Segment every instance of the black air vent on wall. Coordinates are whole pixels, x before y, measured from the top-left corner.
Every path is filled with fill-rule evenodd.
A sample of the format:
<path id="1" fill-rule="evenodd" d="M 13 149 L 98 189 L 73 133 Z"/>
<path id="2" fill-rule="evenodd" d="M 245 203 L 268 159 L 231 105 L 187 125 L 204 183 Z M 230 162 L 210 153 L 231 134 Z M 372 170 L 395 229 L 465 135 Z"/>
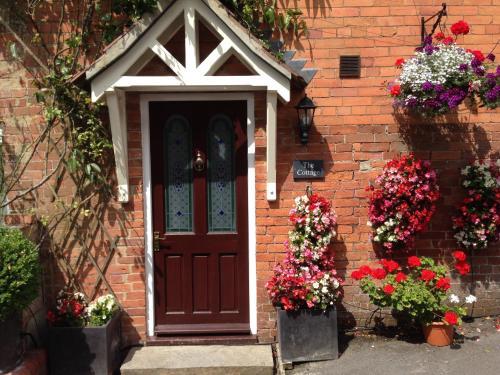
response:
<path id="1" fill-rule="evenodd" d="M 340 74 L 340 78 L 360 78 L 360 67 L 361 65 L 360 60 L 360 56 L 340 56 L 340 68 L 339 70 Z"/>

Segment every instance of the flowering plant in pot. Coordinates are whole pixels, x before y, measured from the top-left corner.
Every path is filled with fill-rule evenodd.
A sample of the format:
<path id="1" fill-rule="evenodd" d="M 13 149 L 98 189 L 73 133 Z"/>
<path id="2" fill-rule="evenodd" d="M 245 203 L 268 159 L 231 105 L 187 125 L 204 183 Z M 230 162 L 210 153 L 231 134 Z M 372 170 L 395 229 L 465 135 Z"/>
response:
<path id="1" fill-rule="evenodd" d="M 268 293 L 273 303 L 278 309 L 278 330 L 282 357 L 285 362 L 328 359 L 336 358 L 338 351 L 335 302 L 340 298 L 342 281 L 335 270 L 333 257 L 330 252 L 330 244 L 335 235 L 336 216 L 331 209 L 331 204 L 324 198 L 316 194 L 298 196 L 295 200 L 295 206 L 290 212 L 289 218 L 294 227 L 289 233 L 289 241 L 285 242 L 286 254 L 284 261 L 275 266 L 273 275 L 266 285 Z M 308 330 L 318 330 L 315 334 Z"/>
<path id="2" fill-rule="evenodd" d="M 99 297 L 95 301 L 88 303 L 83 293 L 73 291 L 69 289 L 63 289 L 57 296 L 55 308 L 48 311 L 47 318 L 49 325 L 49 365 L 51 374 L 88 373 L 111 374 L 119 367 L 121 331 L 120 324 L 119 307 L 114 297 L 110 294 Z"/>
<path id="3" fill-rule="evenodd" d="M 426 37 L 423 46 L 416 49 L 414 56 L 406 60 L 402 58 L 397 59 L 395 65 L 402 70 L 399 76 L 388 88 L 394 100 L 394 106 L 409 111 L 418 113 L 430 117 L 447 113 L 456 108 L 467 98 L 488 108 L 496 108 L 500 102 L 500 68 L 492 66 L 496 57 L 491 53 L 485 54 L 478 50 L 465 49 L 456 44 L 458 35 L 465 35 L 469 33 L 471 27 L 464 21 L 460 21 L 451 26 L 451 35 L 445 35 L 442 31 L 433 36 Z"/>
<path id="4" fill-rule="evenodd" d="M 369 201 L 369 220 L 367 224 L 373 228 L 372 240 L 382 245 L 386 252 L 390 253 L 407 249 L 412 243 L 416 234 L 424 230 L 432 217 L 436 209 L 435 203 L 439 197 L 439 188 L 437 184 L 436 172 L 431 168 L 430 162 L 416 159 L 412 153 L 389 161 L 384 167 L 381 175 L 376 178 L 376 187 L 371 185 L 367 188 L 370 192 Z"/>
<path id="5" fill-rule="evenodd" d="M 463 177 L 462 185 L 466 190 L 466 196 L 459 207 L 457 215 L 452 218 L 453 224 L 454 236 L 460 246 L 467 249 L 474 250 L 479 250 L 484 249 L 492 242 L 498 241 L 500 234 L 500 160 L 497 160 L 496 164 L 490 163 L 481 163 L 477 162 L 462 169 L 461 173 Z"/>
<path id="6" fill-rule="evenodd" d="M 407 266 L 403 267 L 394 260 L 384 259 L 380 261 L 381 267 L 372 269 L 368 266 L 363 266 L 352 272 L 351 277 L 359 281 L 361 290 L 368 295 L 372 304 L 381 307 L 390 307 L 395 312 L 407 314 L 410 318 L 422 325 L 424 333 L 429 343 L 440 346 L 450 344 L 453 337 L 453 327 L 462 323 L 461 319 L 466 313 L 464 306 L 456 295 L 448 293 L 451 286 L 450 280 L 447 276 L 448 266 L 437 264 L 432 258 L 412 256 L 408 258 Z M 465 275 L 469 272 L 470 268 L 467 262 L 465 253 L 457 250 L 453 254 L 455 261 L 455 268 L 461 275 Z M 431 341 L 435 338 L 431 329 L 436 329 L 438 338 L 446 340 L 437 343 Z M 464 300 L 468 303 L 472 303 L 476 301 L 475 297 L 471 295 Z"/>

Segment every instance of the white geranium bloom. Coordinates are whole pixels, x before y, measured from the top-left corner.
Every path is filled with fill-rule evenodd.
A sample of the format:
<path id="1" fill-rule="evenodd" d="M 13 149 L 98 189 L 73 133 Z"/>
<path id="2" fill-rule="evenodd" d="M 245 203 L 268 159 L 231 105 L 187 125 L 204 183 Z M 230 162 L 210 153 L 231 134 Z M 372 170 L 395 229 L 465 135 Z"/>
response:
<path id="1" fill-rule="evenodd" d="M 338 280 L 336 279 L 333 280 L 333 285 L 335 289 L 339 288 L 340 284 Z"/>
<path id="2" fill-rule="evenodd" d="M 327 287 L 323 287 L 322 289 L 322 293 L 326 293 L 324 294 L 328 293 L 328 288 Z"/>
<path id="3" fill-rule="evenodd" d="M 314 282 L 313 285 L 314 288 L 317 289 L 319 288 L 319 283 L 318 282 Z"/>
<path id="4" fill-rule="evenodd" d="M 452 293 L 449 297 L 450 302 L 453 303 L 459 303 L 460 301 L 459 297 L 457 295 L 453 294 Z"/>
<path id="5" fill-rule="evenodd" d="M 465 301 L 467 304 L 471 304 L 477 301 L 477 299 L 474 295 L 470 295 L 466 297 L 465 296 Z"/>

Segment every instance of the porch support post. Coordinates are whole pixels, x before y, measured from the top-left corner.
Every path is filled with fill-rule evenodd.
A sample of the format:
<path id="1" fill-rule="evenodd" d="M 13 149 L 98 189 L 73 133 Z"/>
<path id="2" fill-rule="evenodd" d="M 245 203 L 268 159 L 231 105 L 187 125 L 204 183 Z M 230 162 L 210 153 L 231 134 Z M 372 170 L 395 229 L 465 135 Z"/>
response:
<path id="1" fill-rule="evenodd" d="M 267 201 L 274 201 L 277 199 L 276 182 L 276 158 L 277 136 L 277 91 L 267 91 L 267 119 L 266 134 L 267 142 L 266 153 L 267 175 Z"/>
<path id="2" fill-rule="evenodd" d="M 197 30 L 195 9 L 192 0 L 182 0 L 187 3 L 187 4 L 184 10 L 185 43 L 185 67 L 188 72 L 192 72 L 196 70 L 199 62 L 198 37 Z"/>
<path id="3" fill-rule="evenodd" d="M 111 132 L 115 159 L 118 188 L 118 202 L 125 203 L 129 201 L 129 187 L 128 164 L 128 153 L 127 128 L 125 102 L 125 93 L 120 90 L 115 90 L 106 92 L 106 97 L 109 114 Z"/>

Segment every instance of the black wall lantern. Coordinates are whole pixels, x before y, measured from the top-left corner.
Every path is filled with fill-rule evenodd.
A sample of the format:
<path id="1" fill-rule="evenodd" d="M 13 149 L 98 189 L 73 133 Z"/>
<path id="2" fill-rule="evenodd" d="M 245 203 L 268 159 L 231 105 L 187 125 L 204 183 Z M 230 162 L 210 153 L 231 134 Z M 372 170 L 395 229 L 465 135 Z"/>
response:
<path id="1" fill-rule="evenodd" d="M 313 101 L 306 94 L 304 98 L 297 104 L 296 108 L 298 116 L 298 124 L 300 135 L 300 140 L 303 145 L 307 144 L 309 136 L 309 132 L 312 125 L 315 111 L 317 107 Z"/>

